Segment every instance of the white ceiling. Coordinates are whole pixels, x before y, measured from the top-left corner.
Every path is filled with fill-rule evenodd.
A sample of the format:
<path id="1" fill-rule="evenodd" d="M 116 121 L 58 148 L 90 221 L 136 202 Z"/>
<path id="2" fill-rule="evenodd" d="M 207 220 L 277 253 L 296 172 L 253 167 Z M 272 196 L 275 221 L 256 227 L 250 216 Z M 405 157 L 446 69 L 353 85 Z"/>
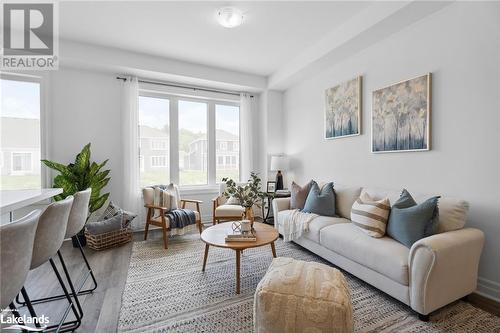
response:
<path id="1" fill-rule="evenodd" d="M 325 35 L 367 7 L 369 2 L 236 2 L 232 4 L 245 12 L 245 18 L 242 26 L 232 29 L 222 28 L 215 20 L 216 9 L 229 3 L 225 2 L 148 2 L 144 1 L 122 2 L 71 2 L 60 2 L 60 20 L 59 25 L 60 37 L 64 39 L 122 49 L 239 71 L 268 76 L 305 49 L 316 43 Z"/>

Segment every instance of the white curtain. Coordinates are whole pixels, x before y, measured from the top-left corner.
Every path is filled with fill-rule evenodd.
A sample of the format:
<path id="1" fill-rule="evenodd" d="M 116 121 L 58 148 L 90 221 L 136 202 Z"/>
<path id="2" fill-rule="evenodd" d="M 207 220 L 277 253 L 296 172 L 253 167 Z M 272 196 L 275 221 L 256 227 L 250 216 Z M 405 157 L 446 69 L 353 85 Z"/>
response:
<path id="1" fill-rule="evenodd" d="M 123 82 L 122 93 L 122 133 L 123 155 L 123 186 L 124 190 L 123 197 L 123 209 L 138 214 L 137 218 L 133 222 L 133 229 L 140 229 L 144 224 L 144 211 L 142 201 L 142 197 L 139 179 L 139 144 L 138 121 L 138 79 L 135 77 L 129 77 Z"/>
<path id="2" fill-rule="evenodd" d="M 240 93 L 240 141 L 241 149 L 240 153 L 241 155 L 240 176 L 242 181 L 246 181 L 250 176 L 250 174 L 253 170 L 254 158 L 253 154 L 254 148 L 254 139 L 253 135 L 254 133 L 253 126 L 256 110 L 254 98 L 252 98 L 248 93 Z"/>

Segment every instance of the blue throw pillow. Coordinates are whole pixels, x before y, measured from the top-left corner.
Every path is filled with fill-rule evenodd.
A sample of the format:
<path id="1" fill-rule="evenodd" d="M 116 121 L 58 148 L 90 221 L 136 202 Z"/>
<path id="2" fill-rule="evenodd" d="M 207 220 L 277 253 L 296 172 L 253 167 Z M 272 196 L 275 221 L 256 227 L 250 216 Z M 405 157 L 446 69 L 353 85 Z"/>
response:
<path id="1" fill-rule="evenodd" d="M 335 202 L 335 194 L 333 186 L 333 183 L 329 183 L 324 186 L 321 191 L 317 183 L 313 181 L 308 195 L 305 202 L 303 210 L 304 212 L 313 213 L 324 216 L 332 216 L 332 217 L 336 215 Z"/>
<path id="2" fill-rule="evenodd" d="M 418 240 L 429 236 L 435 233 L 437 228 L 438 212 L 438 202 L 439 196 L 433 197 L 418 205 L 408 191 L 404 189 L 400 197 L 392 207 L 387 228 L 387 234 L 391 237 L 409 248 Z"/>

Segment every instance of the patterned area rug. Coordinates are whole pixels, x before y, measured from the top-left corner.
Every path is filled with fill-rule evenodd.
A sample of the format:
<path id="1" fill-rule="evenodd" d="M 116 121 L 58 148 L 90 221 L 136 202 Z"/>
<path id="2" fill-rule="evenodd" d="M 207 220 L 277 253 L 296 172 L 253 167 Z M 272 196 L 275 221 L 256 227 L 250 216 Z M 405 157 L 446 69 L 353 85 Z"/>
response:
<path id="1" fill-rule="evenodd" d="M 167 251 L 162 248 L 161 240 L 156 241 L 134 242 L 129 270 L 123 297 L 118 329 L 121 332 L 252 332 L 253 295 L 256 286 L 265 273 L 272 259 L 270 246 L 245 250 L 241 259 L 241 295 L 235 295 L 235 254 L 232 250 L 210 247 L 206 273 L 201 272 L 204 244 L 197 234 L 173 238 Z M 431 316 L 431 321 L 427 323 L 420 321 L 411 309 L 351 275 L 345 272 L 350 287 L 353 304 L 356 332 L 500 332 L 500 318 L 474 307 L 466 302 L 458 301 L 440 310 Z M 330 264 L 299 246 L 278 240 L 276 244 L 277 255 Z"/>

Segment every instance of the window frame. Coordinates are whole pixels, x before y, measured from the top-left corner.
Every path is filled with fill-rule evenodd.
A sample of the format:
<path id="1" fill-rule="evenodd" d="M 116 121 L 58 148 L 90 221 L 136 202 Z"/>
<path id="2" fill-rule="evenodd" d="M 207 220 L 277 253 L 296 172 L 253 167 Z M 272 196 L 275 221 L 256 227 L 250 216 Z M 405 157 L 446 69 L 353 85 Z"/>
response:
<path id="1" fill-rule="evenodd" d="M 30 151 L 12 151 L 11 154 L 11 160 L 10 171 L 12 175 L 23 175 L 27 173 L 32 173 L 34 168 L 33 167 L 33 153 Z M 24 155 L 29 155 L 29 168 L 27 169 L 18 170 L 14 170 L 14 160 L 15 154 Z"/>
<path id="2" fill-rule="evenodd" d="M 197 96 L 190 93 L 185 93 L 171 92 L 168 88 L 160 86 L 153 86 L 146 84 L 139 87 L 139 96 L 144 97 L 159 98 L 169 100 L 169 127 L 170 125 L 168 154 L 170 158 L 169 161 L 170 181 L 178 185 L 180 179 L 179 142 L 179 100 L 206 103 L 207 109 L 207 183 L 196 185 L 179 185 L 184 190 L 218 190 L 221 182 L 216 182 L 216 169 L 217 165 L 216 154 L 216 105 L 223 105 L 240 107 L 239 98 L 225 98 L 219 94 L 212 97 L 207 95 Z M 238 145 L 232 145 L 238 148 L 237 152 L 238 158 L 237 165 L 241 171 L 241 140 L 238 140 Z"/>
<path id="3" fill-rule="evenodd" d="M 163 139 L 151 138 L 150 145 L 150 149 L 153 151 L 165 151 L 169 149 L 167 140 Z M 162 143 L 161 146 L 162 146 L 161 148 L 155 147 L 154 143 Z M 163 147 L 164 146 L 166 147 Z"/>
<path id="4" fill-rule="evenodd" d="M 165 155 L 153 155 L 151 156 L 150 157 L 150 167 L 153 168 L 164 168 L 168 167 L 167 157 L 169 156 Z M 156 158 L 160 158 L 164 159 L 165 163 L 165 165 L 154 165 L 153 160 Z"/>
<path id="5" fill-rule="evenodd" d="M 0 72 L 0 80 L 6 80 L 24 82 L 37 83 L 39 86 L 40 133 L 40 159 L 50 159 L 50 152 L 48 144 L 49 140 L 49 135 L 51 128 L 49 121 L 50 116 L 47 111 L 50 110 L 49 103 L 49 72 L 42 72 L 26 71 L 22 73 Z M 42 167 L 42 163 L 40 163 L 40 188 L 52 187 L 52 178 L 53 172 L 48 168 Z M 32 155 L 31 167 L 33 172 L 33 157 Z M 10 159 L 12 164 L 12 151 L 11 153 Z M 5 163 L 4 155 L 1 161 Z"/>

